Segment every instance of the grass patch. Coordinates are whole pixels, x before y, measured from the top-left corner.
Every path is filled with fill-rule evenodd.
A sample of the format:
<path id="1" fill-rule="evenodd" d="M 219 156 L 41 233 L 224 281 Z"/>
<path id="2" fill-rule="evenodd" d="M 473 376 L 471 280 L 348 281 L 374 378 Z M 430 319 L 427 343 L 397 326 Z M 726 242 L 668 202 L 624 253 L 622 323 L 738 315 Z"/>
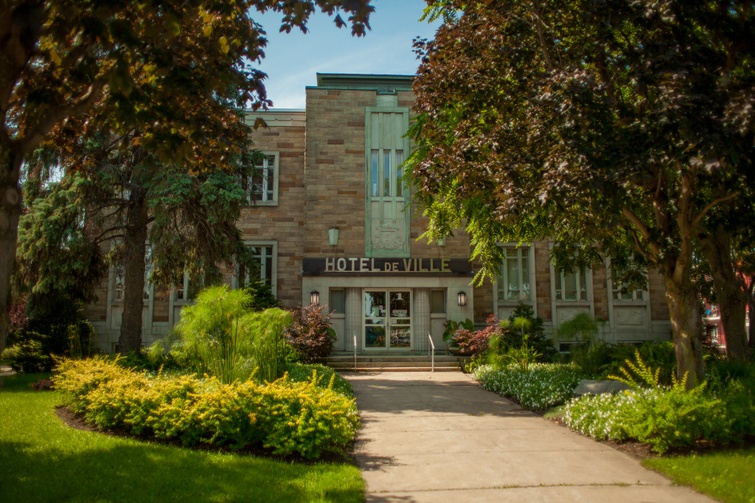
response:
<path id="1" fill-rule="evenodd" d="M 316 501 L 362 502 L 364 498 L 364 485 L 359 469 L 351 465 L 324 463 L 307 465 L 288 463 L 266 458 L 185 449 L 67 428 L 56 415 L 55 407 L 63 402 L 59 393 L 34 391 L 29 386 L 45 375 L 0 377 L 0 501 L 96 501 L 100 502 L 119 501 L 163 502 L 167 500 L 190 501 L 263 501 L 267 502 Z"/>
<path id="2" fill-rule="evenodd" d="M 692 486 L 697 490 L 727 503 L 755 503 L 755 472 L 753 468 L 755 464 L 755 447 L 735 449 L 703 454 L 695 454 L 687 456 L 652 458 L 643 461 L 643 465 L 658 471 L 672 478 L 675 483 Z"/>

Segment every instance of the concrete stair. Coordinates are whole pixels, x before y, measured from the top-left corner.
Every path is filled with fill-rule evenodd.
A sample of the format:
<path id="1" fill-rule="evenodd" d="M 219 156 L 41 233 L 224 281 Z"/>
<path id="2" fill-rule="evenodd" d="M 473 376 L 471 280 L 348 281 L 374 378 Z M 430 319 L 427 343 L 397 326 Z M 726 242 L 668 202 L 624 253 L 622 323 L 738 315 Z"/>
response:
<path id="1" fill-rule="evenodd" d="M 354 353 L 339 352 L 326 358 L 325 364 L 338 371 L 351 372 L 430 372 L 433 368 L 432 358 L 425 352 L 421 353 L 387 353 L 358 352 L 355 365 Z M 467 359 L 454 356 L 436 354 L 434 360 L 434 372 L 460 372 Z"/>

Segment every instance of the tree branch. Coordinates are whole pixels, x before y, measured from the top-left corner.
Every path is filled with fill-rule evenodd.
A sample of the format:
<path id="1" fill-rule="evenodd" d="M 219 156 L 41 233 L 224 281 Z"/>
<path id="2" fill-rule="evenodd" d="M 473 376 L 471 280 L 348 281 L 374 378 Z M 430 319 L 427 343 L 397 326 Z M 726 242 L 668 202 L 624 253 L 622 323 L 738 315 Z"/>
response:
<path id="1" fill-rule="evenodd" d="M 642 222 L 638 216 L 629 209 L 625 207 L 622 210 L 622 214 L 641 234 L 647 242 L 649 246 L 656 263 L 660 255 L 660 249 L 657 243 L 652 240 L 652 234 L 649 228 Z"/>
<path id="2" fill-rule="evenodd" d="M 714 207 L 719 204 L 737 197 L 741 192 L 737 191 L 720 198 L 714 200 L 704 207 L 698 215 L 693 219 L 691 224 L 693 228 L 697 227 L 708 212 Z"/>
<path id="3" fill-rule="evenodd" d="M 15 141 L 18 151 L 23 155 L 27 154 L 37 147 L 51 129 L 67 117 L 77 115 L 87 111 L 98 101 L 101 96 L 107 80 L 105 75 L 98 78 L 92 83 L 87 91 L 77 102 L 67 105 L 56 107 L 48 111 L 38 120 L 36 124 L 30 127 L 27 134 Z"/>
<path id="4" fill-rule="evenodd" d="M 546 42 L 543 27 L 541 8 L 540 3 L 536 1 L 535 8 L 533 12 L 533 17 L 535 18 L 538 37 L 543 54 L 547 70 L 553 70 L 554 68 Z"/>

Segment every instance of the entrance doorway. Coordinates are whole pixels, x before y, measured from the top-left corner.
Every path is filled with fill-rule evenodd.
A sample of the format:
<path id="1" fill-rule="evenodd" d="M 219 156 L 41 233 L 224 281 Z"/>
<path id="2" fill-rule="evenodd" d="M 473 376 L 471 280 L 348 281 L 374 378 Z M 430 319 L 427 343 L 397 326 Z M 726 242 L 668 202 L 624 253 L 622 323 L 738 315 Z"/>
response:
<path id="1" fill-rule="evenodd" d="M 411 308 L 411 290 L 364 290 L 364 349 L 411 349 L 412 345 L 411 336 L 412 330 L 411 321 L 412 317 Z"/>

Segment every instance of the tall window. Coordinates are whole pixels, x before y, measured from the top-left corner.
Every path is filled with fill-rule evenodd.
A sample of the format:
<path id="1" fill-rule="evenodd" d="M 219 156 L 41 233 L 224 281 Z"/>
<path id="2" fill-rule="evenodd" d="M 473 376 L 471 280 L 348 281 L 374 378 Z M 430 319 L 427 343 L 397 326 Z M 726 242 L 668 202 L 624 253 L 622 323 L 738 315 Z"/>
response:
<path id="1" fill-rule="evenodd" d="M 566 272 L 562 270 L 556 271 L 555 280 L 556 300 L 563 301 L 587 301 L 587 274 L 583 267 L 570 272 Z"/>
<path id="2" fill-rule="evenodd" d="M 255 164 L 251 178 L 242 178 L 242 184 L 246 189 L 248 196 L 248 203 L 258 205 L 276 205 L 278 200 L 278 153 L 266 153 L 259 158 Z"/>
<path id="3" fill-rule="evenodd" d="M 498 297 L 499 301 L 527 301 L 531 300 L 529 253 L 529 246 L 521 247 L 506 247 L 504 250 L 505 254 L 504 261 L 501 268 L 498 284 Z"/>
<path id="4" fill-rule="evenodd" d="M 263 282 L 269 285 L 273 294 L 277 294 L 276 290 L 277 286 L 277 276 L 276 272 L 277 264 L 276 249 L 277 247 L 275 243 L 254 243 L 248 245 L 254 263 L 250 266 L 239 265 L 236 281 L 236 287 L 241 288 L 246 287 L 250 282 L 251 278 L 256 277 Z"/>
<path id="5" fill-rule="evenodd" d="M 404 161 L 404 154 L 403 150 L 397 149 L 371 149 L 371 197 L 394 197 L 399 198 L 404 197 L 404 188 L 401 179 L 403 175 L 401 165 Z"/>
<path id="6" fill-rule="evenodd" d="M 124 300 L 125 290 L 125 265 L 121 262 L 114 266 L 113 300 L 116 302 L 121 302 Z M 145 267 L 144 276 L 143 299 L 146 303 L 151 298 L 152 285 L 150 280 L 153 267 L 152 260 L 152 247 L 148 243 L 145 252 Z"/>

